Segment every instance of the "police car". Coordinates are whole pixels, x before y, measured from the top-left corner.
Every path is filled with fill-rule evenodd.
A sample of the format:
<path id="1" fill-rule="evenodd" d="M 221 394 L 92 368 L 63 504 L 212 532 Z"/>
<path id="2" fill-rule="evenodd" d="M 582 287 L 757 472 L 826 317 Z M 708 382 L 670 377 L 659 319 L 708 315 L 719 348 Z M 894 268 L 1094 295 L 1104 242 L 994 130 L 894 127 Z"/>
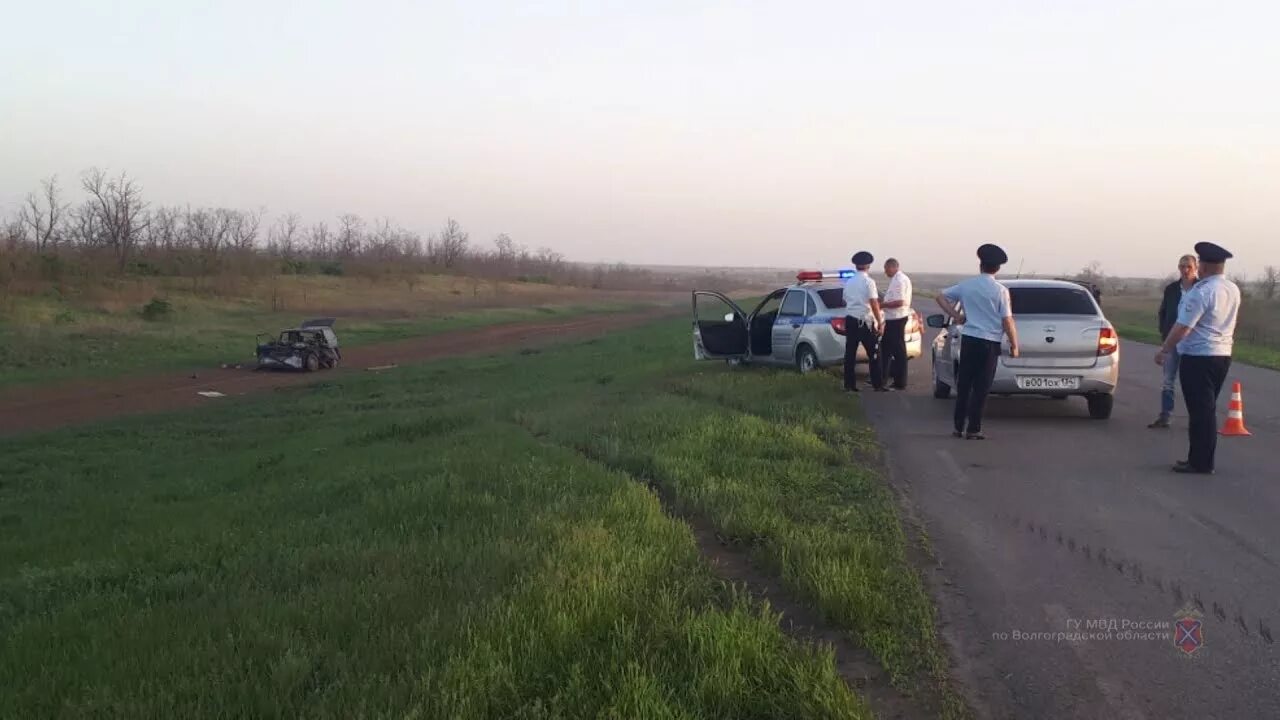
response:
<path id="1" fill-rule="evenodd" d="M 720 359 L 732 364 L 747 363 L 796 367 L 802 374 L 824 367 L 843 365 L 845 348 L 845 307 L 842 281 L 852 275 L 852 271 L 843 270 L 836 272 L 806 271 L 797 274 L 795 284 L 772 291 L 749 313 L 723 294 L 707 291 L 693 291 L 693 335 L 695 360 Z M 906 330 L 907 357 L 914 359 L 922 353 L 923 324 L 920 314 L 913 309 Z M 865 350 L 859 346 L 857 362 L 866 363 Z"/>

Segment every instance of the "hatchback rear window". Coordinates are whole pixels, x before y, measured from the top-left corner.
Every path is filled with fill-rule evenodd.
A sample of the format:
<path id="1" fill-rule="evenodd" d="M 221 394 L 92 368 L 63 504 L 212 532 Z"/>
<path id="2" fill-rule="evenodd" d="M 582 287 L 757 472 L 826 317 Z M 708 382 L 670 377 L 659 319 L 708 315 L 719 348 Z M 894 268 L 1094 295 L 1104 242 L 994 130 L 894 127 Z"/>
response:
<path id="1" fill-rule="evenodd" d="M 823 303 L 829 309 L 836 309 L 846 307 L 842 288 L 831 288 L 818 290 L 817 292 Z"/>
<path id="2" fill-rule="evenodd" d="M 1084 289 L 1035 287 L 1010 288 L 1013 315 L 1055 314 L 1066 315 L 1084 315 L 1093 316 L 1097 314 L 1097 309 L 1088 291 Z"/>

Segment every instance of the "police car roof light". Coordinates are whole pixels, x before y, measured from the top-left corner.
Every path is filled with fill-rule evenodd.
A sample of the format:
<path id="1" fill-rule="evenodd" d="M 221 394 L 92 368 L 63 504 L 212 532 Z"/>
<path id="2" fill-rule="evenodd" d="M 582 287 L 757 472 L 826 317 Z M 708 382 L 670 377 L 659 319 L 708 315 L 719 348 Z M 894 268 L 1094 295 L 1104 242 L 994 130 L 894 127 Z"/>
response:
<path id="1" fill-rule="evenodd" d="M 802 271 L 796 274 L 797 280 L 801 282 L 810 281 L 816 281 L 826 279 L 846 279 L 852 277 L 855 271 L 851 270 L 841 270 L 835 272 L 813 271 Z"/>

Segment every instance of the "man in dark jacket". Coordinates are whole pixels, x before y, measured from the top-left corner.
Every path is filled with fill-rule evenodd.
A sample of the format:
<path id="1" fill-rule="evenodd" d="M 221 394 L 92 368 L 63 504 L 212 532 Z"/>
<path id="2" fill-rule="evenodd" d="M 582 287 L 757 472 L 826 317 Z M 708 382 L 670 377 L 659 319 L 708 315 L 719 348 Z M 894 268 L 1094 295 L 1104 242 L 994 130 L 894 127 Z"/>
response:
<path id="1" fill-rule="evenodd" d="M 1198 282 L 1198 258 L 1194 255 L 1183 255 L 1178 262 L 1179 278 L 1165 287 L 1162 300 L 1157 313 L 1159 330 L 1162 341 L 1167 338 L 1170 331 L 1177 322 L 1179 306 L 1184 294 Z M 1161 391 L 1161 407 L 1159 416 L 1147 427 L 1154 428 L 1168 428 L 1175 403 L 1175 386 L 1177 381 L 1179 365 L 1179 354 L 1174 350 L 1166 359 L 1163 365 L 1163 379 Z"/>

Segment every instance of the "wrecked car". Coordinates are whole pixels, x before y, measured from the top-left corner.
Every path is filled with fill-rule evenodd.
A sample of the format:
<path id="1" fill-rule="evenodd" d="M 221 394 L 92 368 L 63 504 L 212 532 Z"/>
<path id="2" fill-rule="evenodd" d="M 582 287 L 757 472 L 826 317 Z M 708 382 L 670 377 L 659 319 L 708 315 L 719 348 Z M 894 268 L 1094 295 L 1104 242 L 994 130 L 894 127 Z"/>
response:
<path id="1" fill-rule="evenodd" d="M 325 368 L 336 368 L 341 358 L 338 339 L 333 329 L 335 318 L 322 318 L 305 321 L 297 327 L 282 330 L 276 339 L 263 342 L 269 334 L 258 334 L 257 339 L 257 369 L 290 369 L 310 372 Z"/>

